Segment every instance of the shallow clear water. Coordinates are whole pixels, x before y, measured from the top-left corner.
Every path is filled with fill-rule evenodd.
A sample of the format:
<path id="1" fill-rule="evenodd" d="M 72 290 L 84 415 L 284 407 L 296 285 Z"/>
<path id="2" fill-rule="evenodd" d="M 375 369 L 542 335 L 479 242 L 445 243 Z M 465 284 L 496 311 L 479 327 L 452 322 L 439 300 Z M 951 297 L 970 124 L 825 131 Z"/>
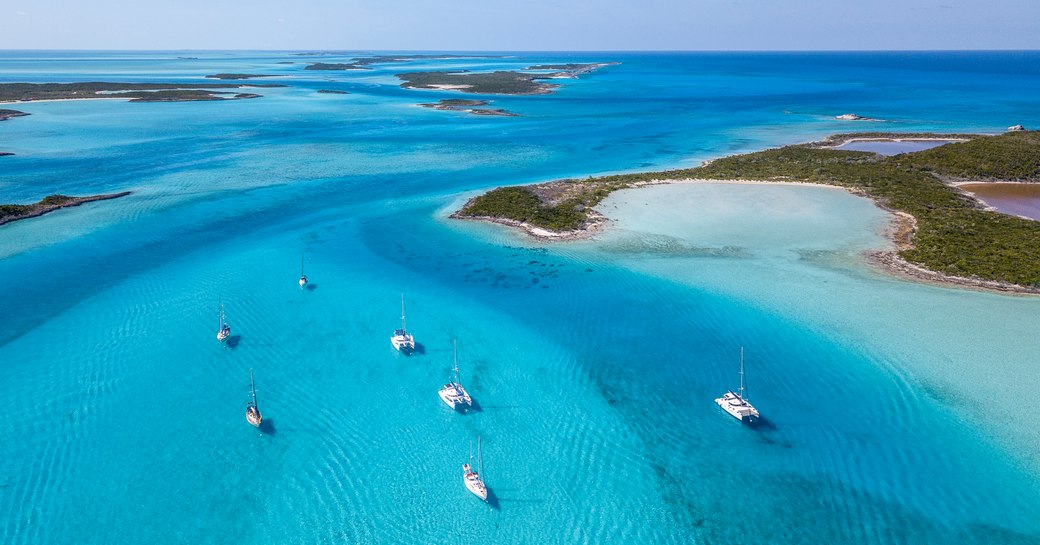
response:
<path id="1" fill-rule="evenodd" d="M 0 535 L 4 543 L 246 543 L 425 543 L 446 541 L 520 543 L 803 543 L 1034 543 L 1040 540 L 1040 436 L 1021 417 L 1038 411 L 1037 300 L 937 288 L 887 278 L 865 267 L 860 251 L 883 246 L 886 217 L 867 201 L 832 189 L 778 186 L 680 185 L 617 193 L 601 207 L 617 221 L 595 241 L 544 246 L 496 226 L 451 221 L 445 215 L 480 188 L 562 177 L 690 165 L 720 155 L 811 139 L 848 128 L 832 116 L 848 110 L 888 121 L 875 130 L 998 131 L 1012 123 L 1037 125 L 1038 53 L 866 54 L 514 54 L 511 58 L 430 60 L 360 72 L 303 72 L 304 57 L 274 52 L 66 53 L 0 52 L 2 81 L 190 80 L 221 71 L 287 75 L 260 99 L 223 103 L 134 104 L 110 101 L 17 104 L 32 115 L 0 123 L 0 177 L 0 202 L 31 202 L 53 192 L 83 194 L 132 189 L 135 194 L 0 227 L 0 422 Z M 416 68 L 494 69 L 577 61 L 622 61 L 546 96 L 488 98 L 522 118 L 488 118 L 415 107 L 456 93 L 401 90 L 392 74 Z M 751 396 L 769 424 L 751 431 L 720 412 L 711 400 L 735 384 L 739 346 L 745 346 Z M 452 415 L 435 394 L 450 372 L 452 338 L 458 338 L 461 376 L 482 410 Z M 479 433 L 493 511 L 463 489 L 460 468 Z M 403 358 L 389 347 L 403 291 L 421 354 Z M 251 367 L 268 427 L 263 437 L 243 421 Z M 235 338 L 233 349 L 214 340 L 217 305 L 222 297 Z M 302 252 L 313 290 L 296 286 Z"/>

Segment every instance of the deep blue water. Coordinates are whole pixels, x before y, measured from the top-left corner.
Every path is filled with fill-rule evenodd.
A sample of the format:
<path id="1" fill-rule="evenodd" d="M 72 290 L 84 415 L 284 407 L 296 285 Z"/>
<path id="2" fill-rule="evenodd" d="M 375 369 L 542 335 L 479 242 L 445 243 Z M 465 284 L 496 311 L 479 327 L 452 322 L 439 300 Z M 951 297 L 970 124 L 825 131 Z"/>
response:
<path id="1" fill-rule="evenodd" d="M 474 191 L 505 184 L 690 165 L 721 155 L 810 140 L 842 130 L 1000 132 L 1010 125 L 1040 126 L 1040 53 L 508 53 L 508 57 L 416 61 L 347 72 L 303 71 L 304 63 L 345 61 L 349 56 L 302 57 L 283 52 L 0 52 L 0 81 L 190 81 L 218 72 L 278 74 L 260 99 L 219 103 L 138 104 L 112 100 L 7 105 L 33 114 L 0 123 L 0 179 L 0 202 L 31 202 L 51 193 L 86 194 L 133 189 L 134 194 L 0 227 L 0 482 L 0 535 L 2 543 L 723 543 L 1040 543 L 1040 435 L 1007 417 L 1037 412 L 1037 300 L 934 288 L 881 277 L 864 266 L 859 251 L 882 244 L 883 214 L 856 197 L 793 193 L 741 197 L 755 212 L 725 216 L 722 193 L 637 202 L 680 217 L 714 218 L 662 236 L 640 219 L 587 243 L 543 245 L 494 227 L 454 222 L 445 215 Z M 460 93 L 401 89 L 393 73 L 430 69 L 512 69 L 545 62 L 621 62 L 562 85 L 552 96 L 483 97 L 521 117 L 481 117 L 415 107 Z M 769 424 L 748 430 L 719 412 L 712 399 L 735 385 L 738 348 L 745 347 L 752 395 Z M 435 394 L 450 372 L 452 338 L 458 339 L 463 380 L 482 409 L 470 415 L 451 414 Z M 464 490 L 459 469 L 479 433 L 493 511 Z M 403 291 L 421 354 L 403 358 L 389 347 Z M 262 437 L 243 420 L 251 367 L 268 427 Z M 233 349 L 214 340 L 217 304 L 223 299 L 235 337 Z M 302 253 L 313 290 L 295 285 Z M 881 122 L 838 122 L 842 113 L 858 113 Z"/>

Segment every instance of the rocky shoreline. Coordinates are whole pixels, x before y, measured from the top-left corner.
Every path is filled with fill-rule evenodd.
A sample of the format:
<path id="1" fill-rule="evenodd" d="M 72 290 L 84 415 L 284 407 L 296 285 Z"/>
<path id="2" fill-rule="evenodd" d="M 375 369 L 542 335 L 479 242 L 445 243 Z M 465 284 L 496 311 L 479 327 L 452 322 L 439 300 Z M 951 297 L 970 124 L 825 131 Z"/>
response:
<path id="1" fill-rule="evenodd" d="M 476 115 L 485 115 L 515 117 L 519 115 L 503 109 L 481 108 L 479 107 L 489 105 L 491 101 L 482 100 L 460 99 L 443 99 L 436 103 L 422 103 L 418 105 L 422 107 L 445 111 L 460 111 Z"/>
<path id="2" fill-rule="evenodd" d="M 131 194 L 131 190 L 118 193 L 105 194 L 83 197 L 70 197 L 59 195 L 52 195 L 33 205 L 0 205 L 0 212 L 7 207 L 16 206 L 23 209 L 21 214 L 0 216 L 0 225 L 35 217 L 63 208 L 76 206 L 95 201 L 115 199 Z"/>
<path id="3" fill-rule="evenodd" d="M 17 110 L 7 109 L 0 109 L 0 121 L 4 121 L 15 117 L 19 117 L 31 115 L 29 113 L 23 112 Z"/>

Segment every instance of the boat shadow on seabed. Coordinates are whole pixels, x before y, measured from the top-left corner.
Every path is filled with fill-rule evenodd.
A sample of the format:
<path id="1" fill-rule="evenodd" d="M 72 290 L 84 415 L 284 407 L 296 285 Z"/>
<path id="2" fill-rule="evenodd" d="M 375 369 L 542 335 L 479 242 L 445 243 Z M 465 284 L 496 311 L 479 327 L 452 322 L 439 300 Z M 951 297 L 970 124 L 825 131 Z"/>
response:
<path id="1" fill-rule="evenodd" d="M 277 434 L 277 428 L 275 427 L 274 420 L 269 418 L 264 418 L 259 426 L 259 430 L 264 434 L 273 436 Z"/>

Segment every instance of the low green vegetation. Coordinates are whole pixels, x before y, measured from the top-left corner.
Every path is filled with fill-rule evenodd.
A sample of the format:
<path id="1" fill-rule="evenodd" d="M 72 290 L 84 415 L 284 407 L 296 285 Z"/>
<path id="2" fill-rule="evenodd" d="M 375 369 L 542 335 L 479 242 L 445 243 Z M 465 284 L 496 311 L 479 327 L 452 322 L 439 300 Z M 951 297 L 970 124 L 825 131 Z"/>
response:
<path id="1" fill-rule="evenodd" d="M 395 75 L 403 80 L 402 87 L 424 89 L 440 89 L 451 88 L 468 93 L 521 95 L 549 93 L 556 86 L 537 82 L 538 79 L 544 79 L 544 75 L 525 74 L 513 71 L 503 71 L 472 73 L 468 72 L 431 71 L 427 72 L 412 72 Z"/>
<path id="2" fill-rule="evenodd" d="M 222 97 L 214 97 L 215 93 L 207 93 L 212 98 L 202 98 L 202 90 L 221 89 L 238 89 L 244 87 L 285 87 L 278 84 L 215 84 L 155 83 L 127 83 L 84 82 L 80 83 L 0 83 L 0 101 L 26 101 L 68 99 L 101 98 L 115 96 L 148 99 L 143 93 L 160 90 L 164 95 L 156 95 L 154 99 L 164 101 L 187 100 L 216 100 Z"/>
<path id="3" fill-rule="evenodd" d="M 531 189 L 524 187 L 504 187 L 492 191 L 477 199 L 466 210 L 466 215 L 506 218 L 527 223 L 556 231 L 572 230 L 582 225 L 587 218 L 583 208 L 580 208 L 581 201 L 577 199 L 568 199 L 555 206 L 544 206 L 541 200 Z"/>
<path id="4" fill-rule="evenodd" d="M 216 74 L 204 76 L 209 79 L 232 80 L 239 80 L 270 77 L 274 77 L 274 75 L 256 74 L 232 73 L 220 73 Z"/>
<path id="5" fill-rule="evenodd" d="M 202 90 L 188 89 L 184 90 L 170 90 L 135 92 L 112 93 L 110 96 L 122 98 L 130 98 L 129 102 L 173 102 L 196 101 L 210 101 L 257 98 L 262 95 L 247 93 L 231 93 Z"/>
<path id="6" fill-rule="evenodd" d="M 453 111 L 461 111 L 476 115 L 517 117 L 518 115 L 503 109 L 480 108 L 491 103 L 485 100 L 459 99 L 443 99 L 436 103 L 423 103 L 418 106 L 440 110 Z"/>
<path id="7" fill-rule="evenodd" d="M 994 138 L 977 138 L 964 142 L 947 145 L 899 157 L 898 163 L 935 173 L 943 177 L 961 180 L 974 180 L 1033 181 L 1040 180 L 1040 153 L 1036 153 L 1040 146 L 1040 131 L 1016 131 Z"/>
<path id="8" fill-rule="evenodd" d="M 55 194 L 46 197 L 37 203 L 28 205 L 8 204 L 0 204 L 0 223 L 11 218 L 27 215 L 39 209 L 59 207 L 72 201 L 75 198 L 59 194 Z"/>
<path id="9" fill-rule="evenodd" d="M 525 69 L 530 70 L 560 70 L 564 71 L 579 70 L 598 65 L 590 63 L 568 63 L 566 64 L 547 64 L 530 66 Z"/>
<path id="10" fill-rule="evenodd" d="M 368 69 L 363 66 L 355 63 L 311 63 L 303 69 L 308 70 L 322 70 L 327 71 L 350 70 Z"/>
<path id="11" fill-rule="evenodd" d="M 446 55 L 417 54 L 415 55 L 401 55 L 389 56 L 385 55 L 366 57 L 358 57 L 348 63 L 313 63 L 305 67 L 306 70 L 369 70 L 368 65 L 379 64 L 409 62 L 420 60 L 432 60 L 436 59 L 440 60 L 470 58 L 498 58 L 493 56 L 468 56 Z"/>
<path id="12" fill-rule="evenodd" d="M 1040 288 L 1040 222 L 980 209 L 977 203 L 943 181 L 953 179 L 1040 181 L 1040 133 L 1024 131 L 981 137 L 920 152 L 884 157 L 872 153 L 825 149 L 810 145 L 797 145 L 719 159 L 696 168 L 561 181 L 527 187 L 499 188 L 472 200 L 457 215 L 462 216 L 488 216 L 511 219 L 554 230 L 576 229 L 588 222 L 588 209 L 611 192 L 641 182 L 684 178 L 814 182 L 845 187 L 874 199 L 882 206 L 915 216 L 917 225 L 912 247 L 901 251 L 900 256 L 931 271 Z M 569 188 L 571 195 L 564 199 L 547 198 L 549 188 Z"/>
<path id="13" fill-rule="evenodd" d="M 589 221 L 588 211 L 615 190 L 630 186 L 626 181 L 609 181 L 605 178 L 590 178 L 586 180 L 564 180 L 532 186 L 513 186 L 494 189 L 469 201 L 456 215 L 460 217 L 478 217 L 499 218 L 517 221 L 559 232 L 580 229 Z"/>
<path id="14" fill-rule="evenodd" d="M 0 225 L 15 221 L 38 216 L 68 206 L 77 206 L 89 202 L 119 198 L 130 194 L 129 190 L 121 193 L 105 194 L 83 197 L 74 197 L 57 194 L 48 196 L 36 203 L 27 205 L 11 204 L 0 204 Z"/>

